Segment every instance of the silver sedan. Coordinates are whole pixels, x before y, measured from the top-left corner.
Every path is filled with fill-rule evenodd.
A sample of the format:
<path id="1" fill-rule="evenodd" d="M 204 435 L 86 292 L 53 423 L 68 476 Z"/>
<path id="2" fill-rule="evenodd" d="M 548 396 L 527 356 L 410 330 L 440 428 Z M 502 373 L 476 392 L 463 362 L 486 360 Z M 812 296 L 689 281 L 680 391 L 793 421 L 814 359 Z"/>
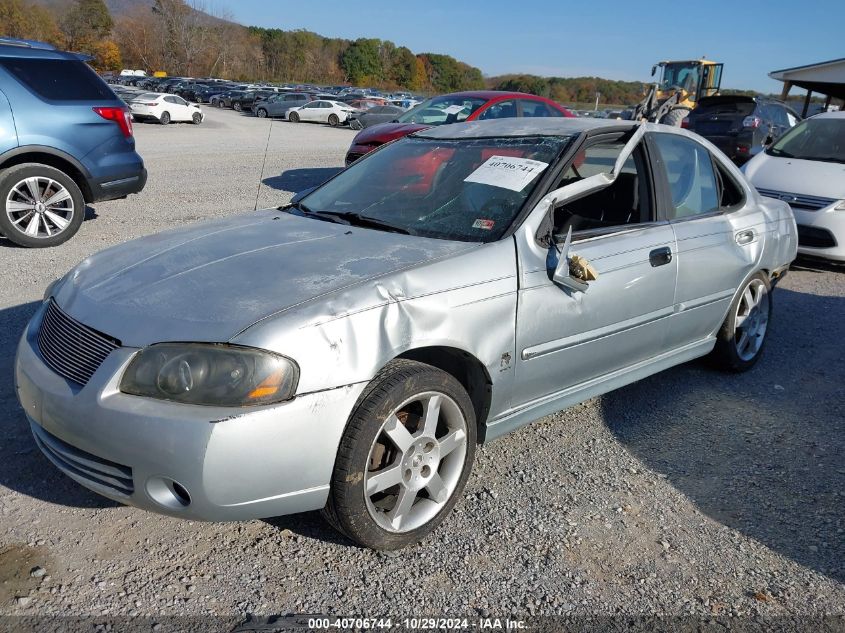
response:
<path id="1" fill-rule="evenodd" d="M 437 126 L 383 147 L 290 204 L 143 238 L 91 256 L 50 287 L 19 343 L 16 365 L 17 392 L 39 448 L 59 469 L 78 482 L 114 500 L 173 516 L 206 520 L 240 520 L 320 509 L 334 526 L 362 545 L 388 550 L 419 540 L 441 522 L 457 502 L 470 473 L 476 446 L 553 412 L 708 353 L 728 371 L 749 370 L 764 348 L 772 307 L 771 290 L 796 255 L 796 226 L 786 203 L 759 195 L 732 164 L 708 142 L 677 127 L 583 119 L 515 119 Z"/>

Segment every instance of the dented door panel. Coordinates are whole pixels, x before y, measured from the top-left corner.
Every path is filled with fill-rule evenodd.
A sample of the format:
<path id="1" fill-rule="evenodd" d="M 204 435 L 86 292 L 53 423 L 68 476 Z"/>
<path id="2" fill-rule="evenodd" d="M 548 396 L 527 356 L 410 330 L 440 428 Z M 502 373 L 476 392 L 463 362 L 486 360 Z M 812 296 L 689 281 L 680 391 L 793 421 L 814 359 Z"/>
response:
<path id="1" fill-rule="evenodd" d="M 551 282 L 546 265 L 546 253 L 521 243 L 519 253 L 521 278 L 517 319 L 517 393 L 513 406 L 529 406 L 535 400 L 649 358 L 664 345 L 666 321 L 672 313 L 676 268 L 673 262 L 655 267 L 650 263 L 650 253 L 659 248 L 674 249 L 674 236 L 670 226 L 652 225 L 572 243 L 571 252 L 587 259 L 598 272 L 600 278 L 591 282 L 586 292 L 571 292 Z"/>

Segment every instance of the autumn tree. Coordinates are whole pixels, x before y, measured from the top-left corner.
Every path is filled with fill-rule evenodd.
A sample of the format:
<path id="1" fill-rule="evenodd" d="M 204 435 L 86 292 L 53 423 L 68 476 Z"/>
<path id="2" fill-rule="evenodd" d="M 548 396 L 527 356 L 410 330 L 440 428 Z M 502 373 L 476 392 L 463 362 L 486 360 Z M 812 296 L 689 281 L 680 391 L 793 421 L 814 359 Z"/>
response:
<path id="1" fill-rule="evenodd" d="M 38 40 L 47 42 L 56 45 L 63 45 L 63 38 L 58 26 L 50 11 L 39 5 L 33 5 L 22 0 L 0 0 L 0 34 L 8 37 Z"/>

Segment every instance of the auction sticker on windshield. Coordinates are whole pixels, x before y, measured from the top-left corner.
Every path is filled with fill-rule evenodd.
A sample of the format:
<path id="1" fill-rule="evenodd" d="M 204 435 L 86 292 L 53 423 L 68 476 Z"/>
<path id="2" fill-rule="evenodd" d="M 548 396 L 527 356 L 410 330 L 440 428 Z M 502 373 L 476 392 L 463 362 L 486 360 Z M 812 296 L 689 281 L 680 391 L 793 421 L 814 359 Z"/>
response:
<path id="1" fill-rule="evenodd" d="M 516 191 L 521 191 L 548 166 L 549 163 L 517 157 L 498 156 L 494 155 L 465 178 L 465 182 L 470 182 L 484 184 Z"/>

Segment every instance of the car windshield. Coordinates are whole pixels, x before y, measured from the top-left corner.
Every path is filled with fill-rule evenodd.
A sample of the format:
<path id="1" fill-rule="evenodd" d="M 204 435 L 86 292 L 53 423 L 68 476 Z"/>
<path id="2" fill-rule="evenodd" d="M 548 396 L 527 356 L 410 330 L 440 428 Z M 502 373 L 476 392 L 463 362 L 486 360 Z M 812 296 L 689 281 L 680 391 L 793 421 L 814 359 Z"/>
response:
<path id="1" fill-rule="evenodd" d="M 808 119 L 800 123 L 785 134 L 766 151 L 770 156 L 827 162 L 845 163 L 845 118 L 831 117 L 821 117 Z"/>
<path id="2" fill-rule="evenodd" d="M 450 96 L 438 96 L 423 102 L 397 119 L 399 123 L 418 123 L 432 126 L 463 121 L 485 104 L 487 100 L 474 97 Z"/>
<path id="3" fill-rule="evenodd" d="M 571 136 L 544 136 L 446 140 L 410 136 L 386 146 L 354 164 L 290 208 L 290 212 L 346 223 L 440 239 L 471 242 L 490 242 L 500 238 L 517 216 L 546 169 L 569 144 Z"/>

